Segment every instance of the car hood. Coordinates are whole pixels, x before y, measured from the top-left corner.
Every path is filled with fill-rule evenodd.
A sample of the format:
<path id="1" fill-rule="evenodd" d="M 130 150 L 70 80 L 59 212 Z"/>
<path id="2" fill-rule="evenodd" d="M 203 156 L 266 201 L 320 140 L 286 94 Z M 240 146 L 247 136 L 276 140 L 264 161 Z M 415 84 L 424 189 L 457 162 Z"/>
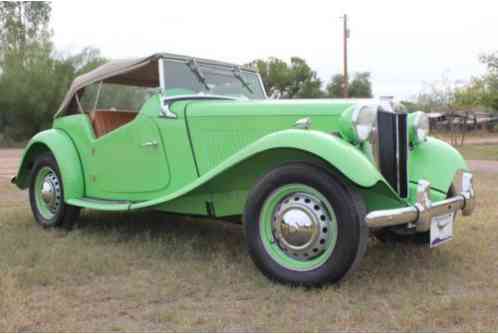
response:
<path id="1" fill-rule="evenodd" d="M 370 99 L 350 99 L 346 100 L 324 99 L 301 99 L 269 100 L 220 100 L 198 101 L 189 103 L 187 107 L 187 113 L 188 117 L 236 116 L 264 116 L 319 115 L 339 115 L 345 110 L 356 104 L 365 103 L 372 103 Z"/>
<path id="2" fill-rule="evenodd" d="M 353 106 L 358 102 L 351 100 L 308 99 L 306 100 L 269 100 L 251 101 L 231 100 L 189 101 L 185 106 L 185 114 L 192 143 L 192 147 L 198 163 L 198 167 L 201 174 L 211 169 L 248 145 L 267 135 L 284 130 L 295 128 L 297 122 L 305 118 L 309 118 L 311 129 L 323 132 L 330 133 L 339 131 L 341 114 Z"/>

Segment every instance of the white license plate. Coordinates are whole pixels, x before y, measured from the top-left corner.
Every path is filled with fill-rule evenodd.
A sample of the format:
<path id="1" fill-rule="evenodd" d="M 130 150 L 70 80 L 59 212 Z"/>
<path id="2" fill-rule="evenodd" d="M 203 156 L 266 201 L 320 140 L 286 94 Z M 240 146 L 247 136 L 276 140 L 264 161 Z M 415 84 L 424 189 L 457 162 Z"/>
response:
<path id="1" fill-rule="evenodd" d="M 433 217 L 431 222 L 430 237 L 430 248 L 435 247 L 440 245 L 446 242 L 451 240 L 453 237 L 453 225 L 455 214 L 453 213 L 449 213 L 441 216 Z"/>

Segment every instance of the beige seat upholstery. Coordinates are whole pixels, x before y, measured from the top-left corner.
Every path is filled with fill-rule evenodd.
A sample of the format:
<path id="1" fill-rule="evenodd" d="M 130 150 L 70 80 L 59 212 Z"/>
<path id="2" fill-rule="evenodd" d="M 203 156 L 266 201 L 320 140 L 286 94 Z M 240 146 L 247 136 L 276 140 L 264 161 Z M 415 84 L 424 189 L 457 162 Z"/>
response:
<path id="1" fill-rule="evenodd" d="M 130 111 L 123 111 L 101 110 L 97 109 L 89 115 L 94 129 L 95 135 L 98 138 L 108 133 L 113 130 L 118 128 L 132 121 L 136 117 L 137 113 Z"/>

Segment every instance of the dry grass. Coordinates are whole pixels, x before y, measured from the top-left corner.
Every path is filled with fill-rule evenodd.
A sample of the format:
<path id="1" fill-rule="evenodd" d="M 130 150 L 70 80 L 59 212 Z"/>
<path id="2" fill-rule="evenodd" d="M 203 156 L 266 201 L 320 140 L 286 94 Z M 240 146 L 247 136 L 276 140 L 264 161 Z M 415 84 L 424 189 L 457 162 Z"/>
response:
<path id="1" fill-rule="evenodd" d="M 466 144 L 466 145 L 455 147 L 464 156 L 466 160 L 491 160 L 498 161 L 498 144 Z"/>
<path id="2" fill-rule="evenodd" d="M 6 182 L 0 183 L 1 202 L 0 207 L 0 331 L 339 331 L 498 331 L 498 223 L 497 202 L 498 174 L 481 173 L 476 176 L 479 204 L 476 214 L 470 218 L 459 218 L 456 228 L 456 239 L 448 244 L 432 250 L 411 245 L 386 246 L 372 239 L 367 253 L 359 269 L 339 285 L 316 289 L 292 288 L 272 283 L 262 276 L 251 262 L 245 248 L 242 230 L 239 226 L 208 221 L 184 219 L 152 213 L 137 213 L 130 215 L 84 212 L 78 229 L 70 233 L 43 230 L 35 225 L 25 200 L 3 201 L 16 191 Z"/>
<path id="3" fill-rule="evenodd" d="M 498 135 L 495 133 L 491 133 L 487 131 L 476 131 L 467 134 L 464 145 L 457 145 L 455 148 L 462 153 L 466 160 L 489 160 L 498 161 Z M 447 133 L 433 133 L 432 135 L 449 143 L 450 139 Z"/>
<path id="4" fill-rule="evenodd" d="M 486 130 L 478 130 L 476 131 L 472 131 L 465 134 L 464 143 L 465 144 L 488 143 L 498 143 L 498 133 L 494 132 L 490 132 Z M 431 136 L 438 138 L 445 141 L 450 142 L 451 135 L 447 132 L 437 132 L 431 131 Z M 460 132 L 457 137 L 459 143 L 461 139 Z"/>

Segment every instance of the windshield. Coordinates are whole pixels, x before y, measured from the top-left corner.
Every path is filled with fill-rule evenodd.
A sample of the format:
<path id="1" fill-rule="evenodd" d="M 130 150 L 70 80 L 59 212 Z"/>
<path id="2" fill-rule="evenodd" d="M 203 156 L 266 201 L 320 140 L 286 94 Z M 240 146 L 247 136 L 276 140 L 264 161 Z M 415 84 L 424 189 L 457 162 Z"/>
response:
<path id="1" fill-rule="evenodd" d="M 188 95 L 201 93 L 215 95 L 219 95 L 251 99 L 262 99 L 266 98 L 263 87 L 260 82 L 258 74 L 250 71 L 240 70 L 236 67 L 233 68 L 226 66 L 199 64 L 194 61 L 188 62 L 172 60 L 164 60 L 164 71 L 166 95 L 170 96 L 179 95 Z"/>

